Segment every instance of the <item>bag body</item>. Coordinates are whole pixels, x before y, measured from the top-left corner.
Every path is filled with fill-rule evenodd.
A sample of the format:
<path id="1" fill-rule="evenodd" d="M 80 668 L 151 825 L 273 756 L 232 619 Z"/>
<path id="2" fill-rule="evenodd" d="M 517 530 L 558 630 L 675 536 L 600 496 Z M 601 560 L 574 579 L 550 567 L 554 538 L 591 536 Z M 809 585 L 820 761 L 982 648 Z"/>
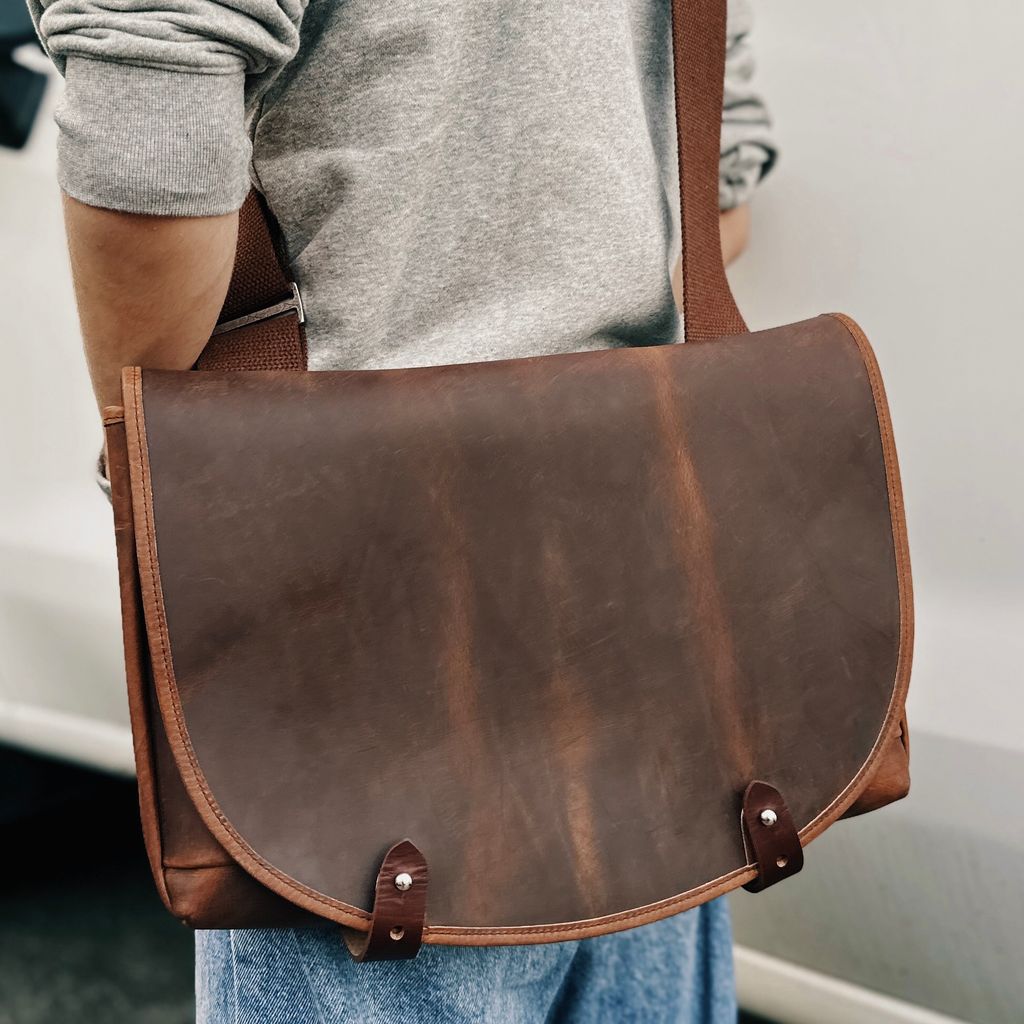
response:
<path id="1" fill-rule="evenodd" d="M 105 417 L 119 559 L 127 670 L 144 830 L 155 881 L 169 910 L 195 928 L 337 922 L 359 959 L 411 957 L 422 942 L 481 945 L 554 941 L 607 933 L 666 917 L 743 885 L 758 890 L 800 870 L 804 846 L 841 817 L 872 810 L 904 795 L 909 785 L 905 707 L 912 648 L 912 596 L 905 522 L 892 429 L 877 363 L 859 327 L 839 314 L 750 335 L 735 309 L 721 265 L 714 203 L 725 3 L 679 0 L 673 5 L 678 107 L 701 115 L 679 120 L 687 343 L 407 370 L 305 373 L 300 311 L 256 201 L 247 204 L 229 306 L 197 372 L 124 371 L 124 406 Z"/>

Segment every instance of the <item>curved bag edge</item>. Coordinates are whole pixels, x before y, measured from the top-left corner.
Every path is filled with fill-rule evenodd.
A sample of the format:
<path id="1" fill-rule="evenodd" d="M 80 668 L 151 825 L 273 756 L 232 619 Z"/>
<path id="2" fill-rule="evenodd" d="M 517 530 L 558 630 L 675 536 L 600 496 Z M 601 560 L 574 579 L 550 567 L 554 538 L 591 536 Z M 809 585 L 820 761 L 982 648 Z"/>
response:
<path id="1" fill-rule="evenodd" d="M 139 572 L 154 682 L 166 735 L 185 788 L 204 824 L 237 864 L 263 886 L 302 909 L 346 927 L 365 933 L 370 927 L 371 913 L 312 889 L 276 868 L 249 844 L 223 813 L 199 766 L 185 723 L 170 654 L 170 643 L 159 572 L 145 421 L 143 413 L 142 370 L 134 366 L 123 371 L 125 419 Z M 869 785 L 890 734 L 903 717 L 912 657 L 913 633 L 912 585 L 903 497 L 890 415 L 879 368 L 873 351 L 861 328 L 848 315 L 825 314 L 843 324 L 858 350 L 867 371 L 882 445 L 898 585 L 900 628 L 897 665 L 888 709 L 877 738 L 862 766 L 840 794 L 798 833 L 804 847 L 847 813 Z M 449 945 L 494 945 L 547 943 L 594 936 L 624 930 L 672 916 L 739 888 L 757 876 L 757 867 L 748 864 L 699 886 L 657 902 L 592 919 L 537 925 L 478 927 L 428 924 L 424 931 L 424 942 Z"/>

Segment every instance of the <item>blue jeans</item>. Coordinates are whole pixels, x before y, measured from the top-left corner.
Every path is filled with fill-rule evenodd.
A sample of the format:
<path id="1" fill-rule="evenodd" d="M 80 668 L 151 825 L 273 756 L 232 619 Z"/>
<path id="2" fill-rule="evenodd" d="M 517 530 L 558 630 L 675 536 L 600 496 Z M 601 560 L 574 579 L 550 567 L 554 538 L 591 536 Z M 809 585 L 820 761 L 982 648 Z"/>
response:
<path id="1" fill-rule="evenodd" d="M 196 936 L 197 1024 L 605 1024 L 736 1024 L 730 925 L 726 900 L 718 900 L 681 915 L 630 931 L 591 939 L 549 945 L 480 948 L 424 946 L 414 961 L 355 964 L 334 930 L 199 931 Z"/>

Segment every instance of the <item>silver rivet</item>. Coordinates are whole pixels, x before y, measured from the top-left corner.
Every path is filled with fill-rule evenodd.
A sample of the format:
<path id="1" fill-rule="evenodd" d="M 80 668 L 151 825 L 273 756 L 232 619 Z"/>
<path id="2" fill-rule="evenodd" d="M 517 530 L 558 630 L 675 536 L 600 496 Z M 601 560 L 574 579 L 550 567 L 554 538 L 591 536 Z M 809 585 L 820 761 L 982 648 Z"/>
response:
<path id="1" fill-rule="evenodd" d="M 413 884 L 413 880 L 410 874 L 406 872 L 401 872 L 395 878 L 394 883 L 397 889 L 404 892 L 410 889 Z"/>
<path id="2" fill-rule="evenodd" d="M 760 820 L 763 825 L 768 828 L 772 828 L 778 823 L 778 817 L 775 811 L 771 808 L 767 808 L 760 813 Z"/>
<path id="3" fill-rule="evenodd" d="M 785 868 L 788 864 L 788 857 L 784 855 L 780 855 L 776 860 L 777 867 L 781 869 Z"/>
<path id="4" fill-rule="evenodd" d="M 404 928 L 400 926 L 396 926 L 391 928 L 389 933 L 390 937 L 393 941 L 400 941 L 404 936 Z"/>

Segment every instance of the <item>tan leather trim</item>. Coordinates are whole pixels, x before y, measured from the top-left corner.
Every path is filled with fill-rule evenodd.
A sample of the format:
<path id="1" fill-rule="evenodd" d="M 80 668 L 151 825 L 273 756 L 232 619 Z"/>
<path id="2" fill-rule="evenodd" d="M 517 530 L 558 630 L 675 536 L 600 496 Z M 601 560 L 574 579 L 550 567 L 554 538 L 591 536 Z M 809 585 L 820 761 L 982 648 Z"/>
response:
<path id="1" fill-rule="evenodd" d="M 850 807 L 869 783 L 877 761 L 884 753 L 888 736 L 904 716 L 911 668 L 914 630 L 912 585 L 904 501 L 889 408 L 877 360 L 865 334 L 853 319 L 841 313 L 829 314 L 847 329 L 865 364 L 875 404 L 884 457 L 896 564 L 900 611 L 900 637 L 896 676 L 888 712 L 870 755 L 845 791 L 816 818 L 801 830 L 801 841 L 805 845 L 822 833 Z"/>
<path id="2" fill-rule="evenodd" d="M 151 711 L 148 698 L 148 658 L 147 635 L 140 600 L 140 587 L 134 531 L 130 473 L 123 409 L 104 409 L 104 423 L 108 473 L 110 478 L 121 605 L 127 693 L 137 780 L 141 823 L 150 867 L 160 898 L 170 910 L 172 903 L 162 869 L 163 847 L 158 808 L 156 773 L 149 725 Z M 107 416 L 111 411 L 120 414 Z"/>
<path id="3" fill-rule="evenodd" d="M 359 930 L 367 930 L 370 914 L 314 891 L 281 873 L 246 843 L 220 810 L 199 768 L 185 725 L 175 680 L 158 562 L 146 430 L 142 407 L 142 369 L 134 367 L 125 369 L 122 381 L 124 394 L 136 537 L 144 612 L 151 645 L 151 658 L 158 699 L 169 743 L 186 788 L 205 824 L 233 858 L 262 884 L 301 907 Z"/>
<path id="4" fill-rule="evenodd" d="M 586 938 L 617 932 L 660 920 L 693 908 L 734 890 L 757 876 L 756 868 L 747 866 L 687 892 L 641 908 L 589 920 L 548 925 L 505 928 L 464 928 L 445 926 L 427 926 L 428 942 L 447 945 L 485 946 L 515 944 L 533 944 Z"/>
<path id="5" fill-rule="evenodd" d="M 236 862 L 225 851 L 222 858 L 213 859 L 208 857 L 176 857 L 165 855 L 162 862 L 165 869 L 188 871 L 225 868 L 236 866 Z"/>
<path id="6" fill-rule="evenodd" d="M 314 890 L 285 875 L 253 850 L 226 819 L 200 770 L 186 728 L 175 681 L 159 571 L 141 385 L 141 370 L 125 371 L 126 419 L 143 601 L 153 655 L 153 673 L 168 737 L 185 785 L 203 821 L 232 857 L 260 883 L 303 909 L 363 932 L 369 927 L 370 914 Z M 903 716 L 910 671 L 913 630 L 911 577 L 902 493 L 889 412 L 877 364 L 867 339 L 852 320 L 836 313 L 835 317 L 846 327 L 866 366 L 878 419 L 884 457 L 895 552 L 900 606 L 900 638 L 896 677 L 887 714 L 868 758 L 843 792 L 800 832 L 801 845 L 806 845 L 842 816 L 867 784 L 888 736 Z M 424 942 L 453 945 L 494 945 L 551 942 L 610 933 L 668 917 L 736 889 L 756 876 L 756 868 L 748 865 L 691 890 L 647 906 L 588 920 L 533 926 L 482 928 L 437 925 L 425 927 Z"/>

